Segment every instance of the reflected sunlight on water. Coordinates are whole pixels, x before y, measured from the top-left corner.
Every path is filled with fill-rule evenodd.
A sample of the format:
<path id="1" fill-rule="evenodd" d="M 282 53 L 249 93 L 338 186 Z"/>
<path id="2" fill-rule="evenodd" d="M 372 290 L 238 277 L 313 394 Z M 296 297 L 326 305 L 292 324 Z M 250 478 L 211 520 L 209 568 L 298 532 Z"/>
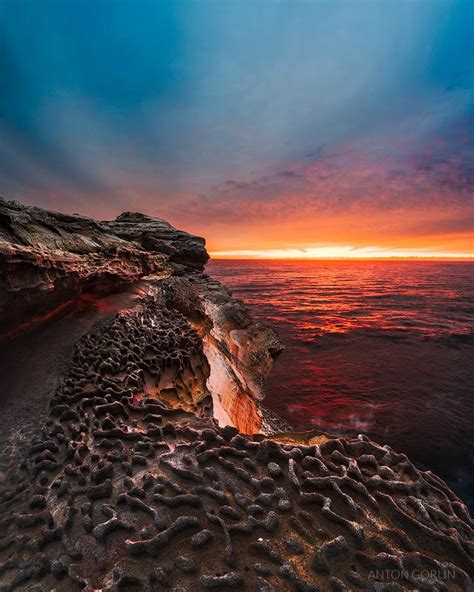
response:
<path id="1" fill-rule="evenodd" d="M 237 297 L 249 304 L 255 316 L 265 320 L 278 330 L 287 348 L 275 365 L 270 381 L 266 405 L 287 419 L 298 429 L 313 427 L 340 434 L 365 432 L 375 440 L 407 453 L 414 462 L 439 474 L 466 499 L 474 489 L 473 429 L 474 411 L 474 262 L 367 261 L 210 261 L 208 272 L 227 285 Z"/>

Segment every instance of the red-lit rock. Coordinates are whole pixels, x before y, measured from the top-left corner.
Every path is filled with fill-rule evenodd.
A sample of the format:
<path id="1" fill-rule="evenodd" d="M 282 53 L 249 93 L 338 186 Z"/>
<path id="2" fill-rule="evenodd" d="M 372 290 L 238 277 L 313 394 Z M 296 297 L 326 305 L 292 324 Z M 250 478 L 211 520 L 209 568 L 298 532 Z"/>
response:
<path id="1" fill-rule="evenodd" d="M 96 221 L 82 216 L 63 214 L 0 199 L 0 339 L 26 330 L 88 300 L 99 302 L 101 296 L 123 290 L 145 278 L 146 291 L 161 296 L 166 305 L 183 313 L 200 333 L 210 365 L 210 374 L 207 386 L 214 402 L 216 416 L 223 425 L 230 423 L 246 433 L 271 430 L 275 421 L 269 421 L 270 415 L 264 413 L 259 403 L 265 396 L 266 379 L 275 357 L 283 348 L 275 331 L 253 320 L 242 303 L 232 298 L 224 286 L 203 273 L 203 267 L 209 258 L 203 239 L 176 229 L 163 220 L 138 213 L 123 213 L 113 221 Z"/>

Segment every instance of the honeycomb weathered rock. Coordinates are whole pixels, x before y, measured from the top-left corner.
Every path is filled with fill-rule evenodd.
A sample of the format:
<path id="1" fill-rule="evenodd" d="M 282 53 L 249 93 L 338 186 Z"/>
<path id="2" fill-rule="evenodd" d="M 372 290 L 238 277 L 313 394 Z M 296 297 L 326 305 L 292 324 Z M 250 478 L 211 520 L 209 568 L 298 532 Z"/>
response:
<path id="1" fill-rule="evenodd" d="M 233 427 L 219 428 L 211 417 L 212 405 L 206 393 L 206 363 L 201 340 L 182 315 L 151 299 L 145 299 L 138 310 L 122 314 L 83 337 L 77 344 L 67 376 L 51 401 L 50 414 L 40 437 L 31 442 L 29 454 L 20 467 L 12 465 L 1 488 L 0 590 L 87 590 L 180 590 L 333 591 L 356 590 L 471 590 L 473 568 L 473 525 L 465 507 L 439 478 L 416 469 L 405 456 L 363 438 L 316 438 L 297 444 L 279 442 L 260 435 L 244 436 Z M 163 378 L 175 387 L 164 388 Z"/>

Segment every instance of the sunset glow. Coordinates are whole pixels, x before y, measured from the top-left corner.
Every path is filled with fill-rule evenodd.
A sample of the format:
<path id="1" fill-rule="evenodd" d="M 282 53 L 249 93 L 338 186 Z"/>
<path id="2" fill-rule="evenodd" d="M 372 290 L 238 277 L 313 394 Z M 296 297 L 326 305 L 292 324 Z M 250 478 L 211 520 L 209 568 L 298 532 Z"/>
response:
<path id="1" fill-rule="evenodd" d="M 2 101 L 0 117 L 0 194 L 10 199 L 107 220 L 125 211 L 139 211 L 166 219 L 179 228 L 204 237 L 212 257 L 241 258 L 409 257 L 466 258 L 474 254 L 474 160 L 472 90 L 472 2 L 461 0 L 437 2 L 262 2 L 144 2 L 96 3 L 92 15 L 89 3 L 5 2 L 0 9 L 0 33 L 2 40 Z"/>
<path id="2" fill-rule="evenodd" d="M 312 259 L 400 259 L 414 258 L 418 259 L 459 260 L 474 259 L 474 250 L 470 252 L 440 252 L 435 249 L 386 249 L 375 247 L 360 248 L 347 246 L 321 246 L 317 247 L 309 247 L 302 249 L 278 249 L 256 250 L 217 251 L 209 253 L 213 259 L 260 259 L 264 260 L 275 259 L 293 259 L 297 260 Z"/>

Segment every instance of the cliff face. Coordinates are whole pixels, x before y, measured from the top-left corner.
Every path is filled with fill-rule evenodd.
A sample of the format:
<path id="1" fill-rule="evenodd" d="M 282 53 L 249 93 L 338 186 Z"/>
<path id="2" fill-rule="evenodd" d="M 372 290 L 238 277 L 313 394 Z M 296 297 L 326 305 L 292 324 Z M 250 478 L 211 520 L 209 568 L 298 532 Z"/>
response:
<path id="1" fill-rule="evenodd" d="M 113 222 L 98 222 L 81 216 L 61 214 L 0 199 L 0 335 L 20 329 L 23 324 L 31 325 L 35 320 L 73 302 L 82 293 L 101 295 L 119 290 L 145 276 L 166 274 L 170 272 L 166 264 L 171 261 L 183 264 L 192 268 L 202 268 L 208 257 L 202 239 L 177 230 L 162 220 L 150 218 L 140 214 L 123 214 Z"/>
<path id="2" fill-rule="evenodd" d="M 319 433 L 295 434 L 264 411 L 260 403 L 265 393 L 265 378 L 282 347 L 274 331 L 253 321 L 243 305 L 201 270 L 207 257 L 202 240 L 178 231 L 161 221 L 137 214 L 124 214 L 115 221 L 100 223 L 3 202 L 0 251 L 3 322 L 11 330 L 25 311 L 33 311 L 36 303 L 47 316 L 65 300 L 74 302 L 80 293 L 99 295 L 139 281 L 141 294 L 133 306 L 98 324 L 78 339 L 62 381 L 52 392 L 45 422 L 0 464 L 0 591 L 101 592 L 243 590 L 262 592 L 433 591 L 471 591 L 474 568 L 473 523 L 464 505 L 437 476 L 418 470 L 405 456 L 362 437 L 336 438 Z M 281 429 L 270 437 L 261 433 Z"/>
<path id="3" fill-rule="evenodd" d="M 224 287 L 203 273 L 203 268 L 208 259 L 204 239 L 176 229 L 165 221 L 138 213 L 122 213 L 116 220 L 99 222 L 79 215 L 67 215 L 0 199 L 0 336 L 7 337 L 29 328 L 68 308 L 74 307 L 81 295 L 97 297 L 124 289 L 140 281 L 146 292 L 185 315 L 201 336 L 210 372 L 206 387 L 214 402 L 215 414 L 222 424 L 230 424 L 247 433 L 271 430 L 271 422 L 264 418 L 259 402 L 265 396 L 265 382 L 274 358 L 283 348 L 275 331 L 254 322 L 241 302 L 234 300 Z"/>

